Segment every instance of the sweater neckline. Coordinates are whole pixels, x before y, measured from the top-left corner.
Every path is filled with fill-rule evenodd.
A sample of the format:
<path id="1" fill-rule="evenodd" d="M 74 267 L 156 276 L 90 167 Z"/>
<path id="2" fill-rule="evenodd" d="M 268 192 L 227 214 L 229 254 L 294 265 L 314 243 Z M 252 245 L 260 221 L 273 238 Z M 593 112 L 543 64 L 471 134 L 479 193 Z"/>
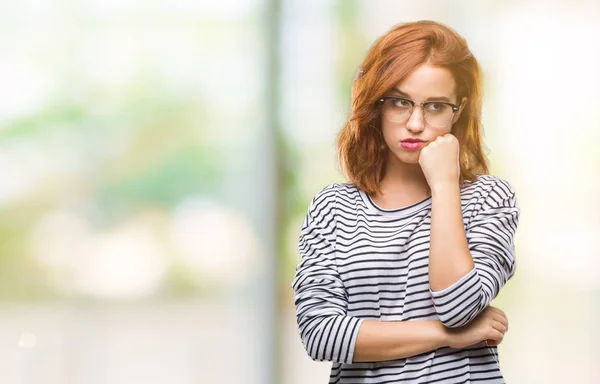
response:
<path id="1" fill-rule="evenodd" d="M 431 206 L 432 201 L 432 197 L 430 196 L 420 201 L 410 205 L 403 207 L 391 209 L 381 208 L 383 207 L 378 206 L 366 192 L 362 190 L 359 190 L 359 193 L 368 210 L 375 213 L 385 216 L 394 217 L 404 217 L 409 216 L 415 213 Z"/>

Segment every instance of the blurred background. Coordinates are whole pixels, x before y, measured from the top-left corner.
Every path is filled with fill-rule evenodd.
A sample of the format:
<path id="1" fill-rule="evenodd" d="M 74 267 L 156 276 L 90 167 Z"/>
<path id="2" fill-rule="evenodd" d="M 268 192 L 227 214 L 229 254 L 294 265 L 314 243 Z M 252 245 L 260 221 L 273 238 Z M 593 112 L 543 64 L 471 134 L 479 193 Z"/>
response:
<path id="1" fill-rule="evenodd" d="M 348 112 L 351 82 L 370 44 L 396 23 L 428 18 L 446 23 L 466 38 L 485 72 L 484 122 L 492 173 L 513 183 L 522 212 L 517 238 L 518 272 L 494 302 L 506 311 L 512 326 L 500 349 L 501 366 L 508 383 L 600 383 L 600 102 L 600 4 L 596 1 L 535 1 L 199 0 L 1 0 L 0 5 L 0 383 L 18 384 L 225 383 L 327 383 L 330 364 L 314 362 L 305 354 L 297 333 L 290 284 L 299 257 L 295 246 L 310 198 L 328 183 L 345 180 L 336 163 L 335 138 Z"/>

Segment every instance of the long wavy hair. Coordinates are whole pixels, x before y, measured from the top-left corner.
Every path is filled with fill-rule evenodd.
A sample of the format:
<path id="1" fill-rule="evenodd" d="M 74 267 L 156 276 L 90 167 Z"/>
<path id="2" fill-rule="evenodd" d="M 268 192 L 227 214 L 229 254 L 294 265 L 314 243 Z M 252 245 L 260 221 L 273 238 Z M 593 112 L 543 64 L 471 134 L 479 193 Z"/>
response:
<path id="1" fill-rule="evenodd" d="M 487 160 L 483 151 L 481 116 L 482 80 L 481 69 L 477 61 L 469 49 L 464 38 L 451 28 L 434 21 L 418 21 L 398 24 L 377 40 L 370 49 L 359 70 L 352 86 L 351 99 L 351 108 L 348 120 L 338 135 L 337 148 L 340 164 L 348 179 L 358 188 L 370 194 L 380 194 L 380 183 L 385 171 L 388 149 L 382 135 L 379 99 L 405 78 L 415 69 L 424 64 L 446 68 L 451 72 L 456 83 L 456 93 L 459 100 L 467 96 L 467 102 L 459 118 L 453 125 L 452 134 L 457 137 L 460 147 L 460 184 L 475 180 L 478 175 L 488 173 Z"/>

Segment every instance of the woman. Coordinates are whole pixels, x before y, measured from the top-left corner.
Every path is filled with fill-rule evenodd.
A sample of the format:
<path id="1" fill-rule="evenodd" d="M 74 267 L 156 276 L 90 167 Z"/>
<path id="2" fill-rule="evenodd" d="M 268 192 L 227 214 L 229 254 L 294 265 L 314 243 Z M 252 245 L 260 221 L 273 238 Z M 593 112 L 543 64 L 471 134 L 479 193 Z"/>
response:
<path id="1" fill-rule="evenodd" d="M 353 86 L 350 118 L 338 137 L 339 157 L 350 182 L 329 185 L 318 193 L 311 202 L 300 236 L 299 249 L 301 256 L 292 285 L 294 292 L 300 336 L 308 353 L 313 359 L 333 361 L 330 383 L 504 383 L 498 361 L 497 348 L 509 326 L 503 311 L 489 305 L 515 271 L 513 239 L 517 225 L 519 212 L 513 188 L 504 180 L 488 175 L 481 139 L 481 70 L 463 38 L 450 28 L 435 22 L 422 21 L 398 25 L 376 41 L 363 63 Z"/>

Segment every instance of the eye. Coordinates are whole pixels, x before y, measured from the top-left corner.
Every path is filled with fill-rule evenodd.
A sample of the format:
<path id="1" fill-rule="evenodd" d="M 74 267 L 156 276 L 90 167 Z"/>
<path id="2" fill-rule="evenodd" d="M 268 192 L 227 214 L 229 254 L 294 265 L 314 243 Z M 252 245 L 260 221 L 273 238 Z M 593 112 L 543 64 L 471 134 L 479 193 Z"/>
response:
<path id="1" fill-rule="evenodd" d="M 395 98 L 391 100 L 393 100 L 393 104 L 395 107 L 402 108 L 409 108 L 413 105 L 412 104 L 409 100 L 400 98 Z"/>
<path id="2" fill-rule="evenodd" d="M 438 112 L 444 109 L 448 105 L 441 103 L 437 102 L 427 103 L 427 109 L 434 112 Z"/>

